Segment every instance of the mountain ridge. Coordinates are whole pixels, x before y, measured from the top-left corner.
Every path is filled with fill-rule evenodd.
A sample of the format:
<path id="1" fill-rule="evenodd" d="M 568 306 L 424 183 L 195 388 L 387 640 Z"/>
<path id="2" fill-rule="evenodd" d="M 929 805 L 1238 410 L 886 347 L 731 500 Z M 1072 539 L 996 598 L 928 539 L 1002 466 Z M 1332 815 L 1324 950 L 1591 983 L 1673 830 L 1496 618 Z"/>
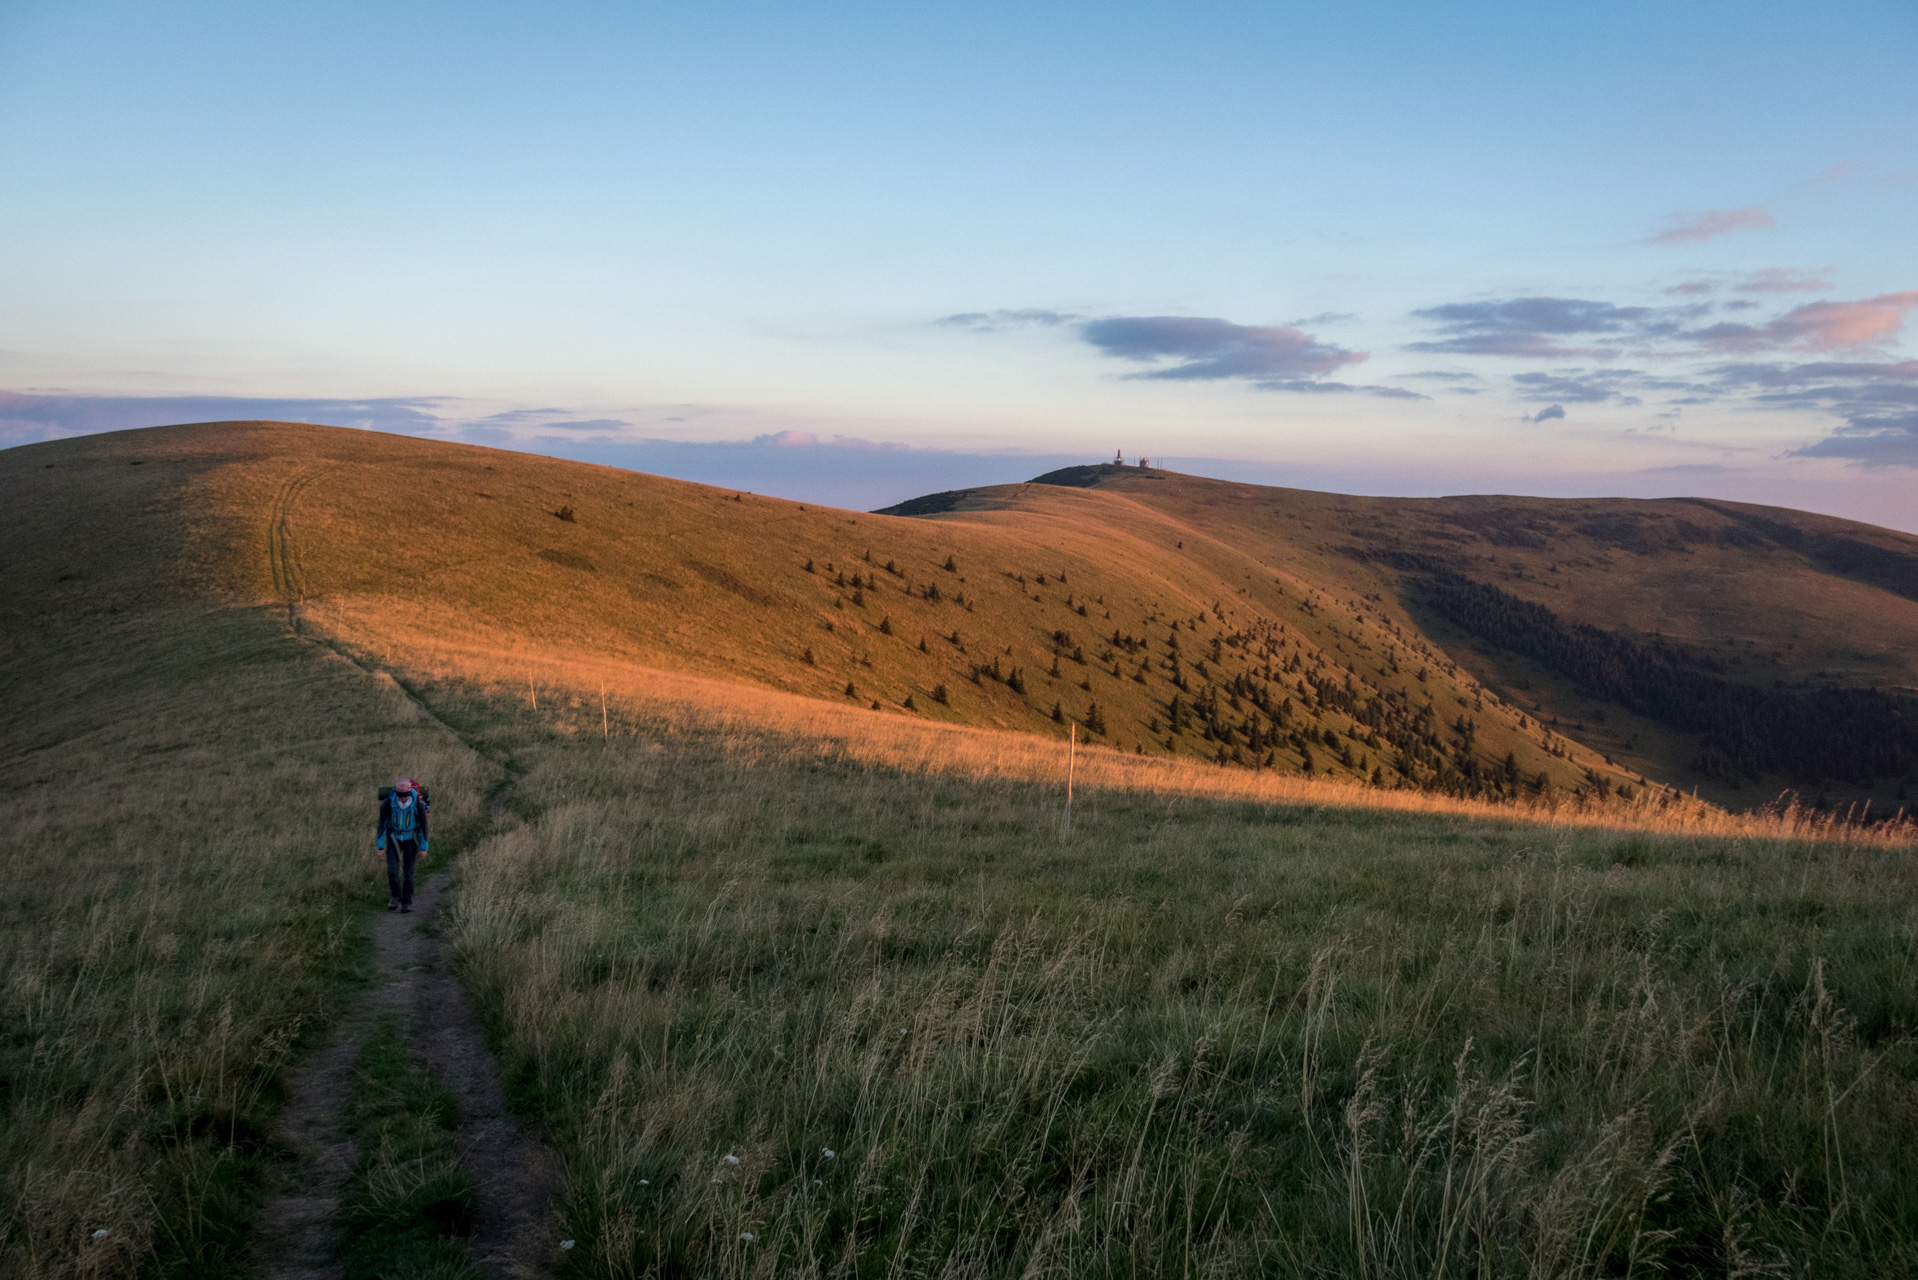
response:
<path id="1" fill-rule="evenodd" d="M 1908 778 L 1797 777 L 1708 760 L 1696 735 L 1599 696 L 1532 656 L 1511 653 L 1433 607 L 1429 580 L 1436 569 L 1637 644 L 1655 640 L 1733 686 L 1905 691 L 1913 687 L 1918 606 L 1901 591 L 1918 539 L 1828 517 L 1697 499 L 1380 499 L 1243 485 L 1111 464 L 1062 469 L 1022 484 L 935 493 L 876 513 L 849 512 L 531 455 L 306 424 L 191 424 L 26 446 L 0 454 L 0 485 L 29 506 L 63 468 L 121 486 L 128 474 L 177 475 L 175 573 L 223 599 L 284 603 L 356 636 L 402 646 L 435 635 L 487 636 L 499 651 L 597 654 L 853 705 L 1001 730 L 1063 735 L 1072 721 L 1119 750 L 1493 797 L 1553 789 L 1607 794 L 1676 787 L 1742 808 L 1793 787 L 1890 810 Z M 69 518 L 107 524 L 121 518 L 78 474 L 65 476 Z M 21 568 L 56 593 L 62 553 L 50 544 Z M 1852 564 L 1865 581 L 1818 566 Z"/>

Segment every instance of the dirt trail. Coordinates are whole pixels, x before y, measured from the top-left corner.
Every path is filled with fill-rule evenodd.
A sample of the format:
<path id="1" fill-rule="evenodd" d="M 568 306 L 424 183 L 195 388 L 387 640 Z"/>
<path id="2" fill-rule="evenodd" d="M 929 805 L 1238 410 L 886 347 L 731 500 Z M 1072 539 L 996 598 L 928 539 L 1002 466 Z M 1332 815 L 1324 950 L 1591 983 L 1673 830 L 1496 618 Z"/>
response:
<path id="1" fill-rule="evenodd" d="M 258 1237 L 261 1280 L 318 1280 L 339 1275 L 337 1217 L 342 1193 L 357 1151 L 346 1121 L 352 1090 L 351 1071 L 367 1037 L 386 1016 L 397 1017 L 432 1069 L 459 1099 L 458 1151 L 478 1183 L 478 1226 L 468 1243 L 469 1256 L 489 1275 L 504 1280 L 526 1280 L 547 1275 L 558 1250 L 553 1203 L 558 1168 L 552 1155 L 509 1110 L 473 1002 L 446 963 L 445 948 L 436 925 L 448 876 L 442 871 L 419 882 L 412 914 L 384 913 L 374 928 L 376 964 L 384 981 L 361 996 L 343 1016 L 326 1045 L 290 1075 L 281 1132 L 298 1157 L 284 1190 L 267 1205 Z"/>
<path id="2" fill-rule="evenodd" d="M 509 1110 L 477 1009 L 448 963 L 441 927 L 442 900 L 451 872 L 418 876 L 412 914 L 384 913 L 373 928 L 378 982 L 347 1008 L 322 1047 L 289 1074 L 280 1135 L 296 1154 L 296 1164 L 266 1206 L 254 1246 L 260 1280 L 312 1280 L 339 1276 L 339 1205 L 358 1150 L 346 1122 L 352 1095 L 352 1070 L 369 1036 L 389 1016 L 398 1018 L 413 1046 L 458 1100 L 457 1151 L 477 1183 L 478 1222 L 466 1246 L 473 1263 L 494 1280 L 532 1280 L 549 1275 L 558 1256 L 557 1159 Z M 296 501 L 314 477 L 304 471 L 288 480 L 276 496 L 269 519 L 267 555 L 275 589 L 286 602 L 289 634 L 351 663 L 378 680 L 393 676 L 308 630 L 302 617 L 306 583 L 291 518 Z M 437 715 L 413 690 L 393 682 L 426 718 L 476 754 L 486 755 Z M 502 762 L 508 780 L 488 799 L 494 828 L 508 824 L 512 770 Z"/>

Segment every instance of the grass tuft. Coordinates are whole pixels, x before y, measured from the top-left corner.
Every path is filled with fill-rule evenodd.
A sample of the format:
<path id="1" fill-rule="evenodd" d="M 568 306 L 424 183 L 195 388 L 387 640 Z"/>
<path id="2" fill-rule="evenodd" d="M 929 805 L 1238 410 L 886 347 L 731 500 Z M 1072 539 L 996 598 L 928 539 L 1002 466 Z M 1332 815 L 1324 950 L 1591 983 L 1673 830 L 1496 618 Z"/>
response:
<path id="1" fill-rule="evenodd" d="M 474 1177 L 460 1162 L 452 1142 L 458 1114 L 454 1096 L 416 1055 L 409 1052 L 398 1024 L 390 1019 L 370 1038 L 355 1067 L 356 1095 L 351 1116 L 362 1148 L 342 1202 L 343 1274 L 347 1280 L 411 1280 L 415 1277 L 445 1277 L 449 1280 L 476 1280 L 481 1274 L 469 1261 L 459 1240 L 473 1229 L 477 1205 Z"/>

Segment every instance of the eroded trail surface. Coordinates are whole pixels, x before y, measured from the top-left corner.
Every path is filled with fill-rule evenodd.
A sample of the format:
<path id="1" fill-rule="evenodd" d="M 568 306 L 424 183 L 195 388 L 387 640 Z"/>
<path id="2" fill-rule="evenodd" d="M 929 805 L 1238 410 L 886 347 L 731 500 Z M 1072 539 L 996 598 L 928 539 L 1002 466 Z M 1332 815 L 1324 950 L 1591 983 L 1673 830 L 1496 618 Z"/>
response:
<path id="1" fill-rule="evenodd" d="M 447 965 L 438 925 L 447 872 L 420 880 L 412 914 L 384 913 L 373 930 L 380 983 L 361 995 L 339 1021 L 326 1045 L 290 1074 L 281 1134 L 297 1155 L 285 1187 L 267 1203 L 258 1238 L 261 1280 L 314 1280 L 339 1276 L 339 1204 L 358 1152 L 347 1119 L 352 1099 L 353 1068 L 369 1035 L 385 1017 L 397 1017 L 417 1051 L 459 1100 L 459 1122 L 455 1137 L 461 1160 L 478 1182 L 478 1224 L 466 1247 L 475 1265 L 498 1280 L 527 1280 L 549 1274 L 558 1247 L 554 1203 L 558 1167 L 552 1153 L 510 1112 L 472 1000 Z"/>

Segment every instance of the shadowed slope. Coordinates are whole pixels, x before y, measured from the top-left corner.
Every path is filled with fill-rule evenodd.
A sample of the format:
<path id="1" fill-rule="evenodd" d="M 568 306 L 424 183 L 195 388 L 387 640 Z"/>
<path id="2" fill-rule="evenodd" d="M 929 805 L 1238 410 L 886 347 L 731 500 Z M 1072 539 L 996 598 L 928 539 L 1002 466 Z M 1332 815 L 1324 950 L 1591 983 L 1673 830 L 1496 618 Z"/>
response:
<path id="1" fill-rule="evenodd" d="M 1904 802 L 1912 759 L 1910 700 L 1918 679 L 1918 538 L 1826 516 L 1701 499 L 1369 498 L 1241 484 L 1107 464 L 1064 469 L 1030 484 L 950 493 L 917 502 L 917 513 L 960 522 L 1060 505 L 1067 490 L 1120 497 L 1308 581 L 1375 601 L 1380 614 L 1426 637 L 1490 689 L 1630 767 L 1737 805 L 1782 786 L 1821 788 L 1846 799 L 1873 798 L 1882 806 Z M 1507 601 L 1550 609 L 1562 629 L 1595 628 L 1699 680 L 1773 692 L 1773 700 L 1805 702 L 1815 714 L 1821 690 L 1882 690 L 1905 703 L 1860 736 L 1905 740 L 1903 764 L 1878 771 L 1845 768 L 1851 752 L 1809 745 L 1796 768 L 1742 769 L 1710 758 L 1695 730 L 1654 700 L 1623 698 L 1593 671 L 1540 661 L 1479 618 L 1438 605 L 1462 583 L 1491 587 Z"/>

